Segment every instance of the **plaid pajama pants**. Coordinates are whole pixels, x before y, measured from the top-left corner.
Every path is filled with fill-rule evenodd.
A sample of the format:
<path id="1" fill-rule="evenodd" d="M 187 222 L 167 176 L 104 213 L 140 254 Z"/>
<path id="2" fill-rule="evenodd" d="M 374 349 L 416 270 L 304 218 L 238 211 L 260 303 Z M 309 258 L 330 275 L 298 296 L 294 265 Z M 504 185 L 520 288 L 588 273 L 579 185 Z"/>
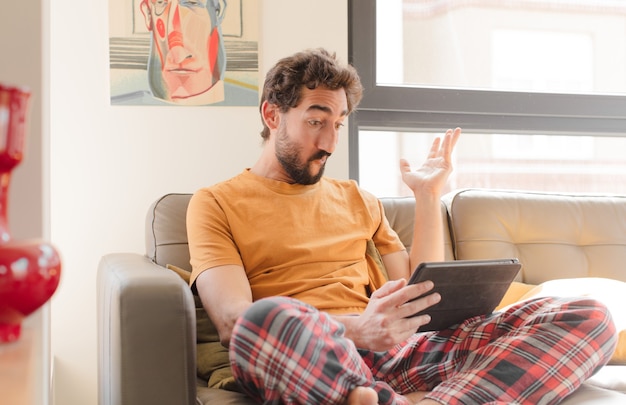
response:
<path id="1" fill-rule="evenodd" d="M 409 340 L 387 352 L 374 352 L 356 348 L 352 341 L 344 337 L 344 326 L 329 315 L 297 300 L 283 297 L 274 297 L 257 301 L 238 321 L 234 329 L 229 351 L 233 374 L 243 390 L 254 399 L 264 404 L 344 404 L 351 390 L 358 386 L 370 386 L 377 391 L 380 404 L 407 404 L 406 400 L 398 394 L 420 391 L 431 391 L 426 397 L 445 404 L 557 404 L 609 360 L 616 344 L 616 332 L 607 309 L 597 302 L 589 299 L 564 299 L 542 298 L 509 307 L 506 311 L 483 317 L 470 318 L 458 327 L 436 332 L 416 333 Z"/>

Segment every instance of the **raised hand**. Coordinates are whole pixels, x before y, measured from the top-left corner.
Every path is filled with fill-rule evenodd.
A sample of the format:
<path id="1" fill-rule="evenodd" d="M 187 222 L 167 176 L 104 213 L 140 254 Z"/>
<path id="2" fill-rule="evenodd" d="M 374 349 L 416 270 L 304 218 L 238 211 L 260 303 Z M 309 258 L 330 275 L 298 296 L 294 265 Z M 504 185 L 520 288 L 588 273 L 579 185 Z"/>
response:
<path id="1" fill-rule="evenodd" d="M 400 159 L 400 168 L 403 181 L 414 193 L 426 193 L 436 196 L 440 195 L 452 170 L 451 154 L 462 131 L 460 127 L 453 130 L 449 128 L 442 139 L 438 137 L 434 140 L 427 158 L 421 167 L 414 171 L 406 159 Z"/>

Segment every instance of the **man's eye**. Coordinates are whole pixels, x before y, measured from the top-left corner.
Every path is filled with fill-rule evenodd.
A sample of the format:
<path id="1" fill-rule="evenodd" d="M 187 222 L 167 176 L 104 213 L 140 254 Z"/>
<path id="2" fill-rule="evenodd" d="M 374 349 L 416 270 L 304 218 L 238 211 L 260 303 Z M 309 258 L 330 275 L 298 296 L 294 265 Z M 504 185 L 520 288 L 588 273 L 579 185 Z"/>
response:
<path id="1" fill-rule="evenodd" d="M 344 128 L 344 124 L 342 123 L 337 123 L 335 126 L 336 129 L 338 130 L 342 128 L 343 126 Z"/>
<path id="2" fill-rule="evenodd" d="M 184 0 L 180 1 L 181 6 L 186 7 L 201 7 L 199 6 L 205 7 L 206 5 L 206 1 L 198 0 Z"/>
<path id="3" fill-rule="evenodd" d="M 168 5 L 169 1 L 167 0 L 157 0 L 154 2 L 154 6 L 155 14 L 157 15 L 161 15 L 165 10 Z"/>
<path id="4" fill-rule="evenodd" d="M 319 120 L 309 120 L 309 124 L 313 126 L 318 126 L 322 125 L 322 122 Z"/>

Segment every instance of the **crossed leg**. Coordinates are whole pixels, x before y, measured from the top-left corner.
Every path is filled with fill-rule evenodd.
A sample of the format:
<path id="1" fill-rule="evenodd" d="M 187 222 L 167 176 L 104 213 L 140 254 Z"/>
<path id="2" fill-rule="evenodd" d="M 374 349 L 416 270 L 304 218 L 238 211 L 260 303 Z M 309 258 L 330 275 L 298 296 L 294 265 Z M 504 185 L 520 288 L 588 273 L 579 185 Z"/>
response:
<path id="1" fill-rule="evenodd" d="M 236 324 L 230 346 L 231 364 L 234 376 L 248 395 L 266 404 L 297 403 L 318 403 L 347 405 L 394 405 L 460 403 L 469 398 L 481 402 L 523 400 L 556 403 L 576 387 L 609 359 L 615 344 L 615 331 L 606 308 L 590 300 L 540 300 L 514 308 L 491 319 L 469 320 L 465 327 L 430 335 L 414 335 L 410 343 L 386 353 L 358 351 L 352 341 L 344 337 L 343 325 L 335 321 L 327 314 L 296 300 L 282 297 L 275 297 L 256 302 Z M 529 391 L 523 376 L 536 376 L 537 383 Z M 434 390 L 429 393 L 416 390 Z"/>

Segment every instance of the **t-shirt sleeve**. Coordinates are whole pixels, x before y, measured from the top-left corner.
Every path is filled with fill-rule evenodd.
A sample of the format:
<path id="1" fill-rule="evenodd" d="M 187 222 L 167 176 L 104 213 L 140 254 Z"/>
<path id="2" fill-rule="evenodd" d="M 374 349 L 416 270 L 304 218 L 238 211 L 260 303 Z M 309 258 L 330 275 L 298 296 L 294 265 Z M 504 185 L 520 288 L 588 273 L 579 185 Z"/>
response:
<path id="1" fill-rule="evenodd" d="M 401 251 L 406 249 L 398 235 L 393 229 L 384 213 L 384 208 L 381 201 L 373 195 L 363 190 L 361 192 L 365 200 L 371 215 L 375 229 L 372 239 L 377 249 L 381 255 L 384 255 Z"/>
<path id="2" fill-rule="evenodd" d="M 187 211 L 186 224 L 192 270 L 190 284 L 192 287 L 199 274 L 208 269 L 223 265 L 242 265 L 241 258 L 232 236 L 227 216 L 213 192 L 209 188 L 199 190 L 191 198 Z"/>

